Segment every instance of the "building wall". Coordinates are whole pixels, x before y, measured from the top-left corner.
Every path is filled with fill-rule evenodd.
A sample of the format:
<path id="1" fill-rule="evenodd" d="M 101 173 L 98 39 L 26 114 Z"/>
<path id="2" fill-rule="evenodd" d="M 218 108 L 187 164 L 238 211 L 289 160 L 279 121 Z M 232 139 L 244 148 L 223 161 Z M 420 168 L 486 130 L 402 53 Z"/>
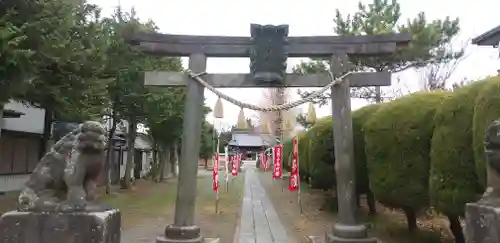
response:
<path id="1" fill-rule="evenodd" d="M 11 109 L 26 114 L 18 118 L 3 118 L 3 125 L 2 129 L 13 131 L 25 132 L 39 134 L 43 134 L 45 110 L 36 108 L 28 107 L 19 102 L 11 101 L 4 106 L 4 109 Z"/>
<path id="2" fill-rule="evenodd" d="M 140 174 L 142 178 L 146 176 L 149 172 L 152 161 L 152 152 L 143 152 L 142 155 L 142 169 Z M 125 172 L 127 160 L 127 151 L 123 151 L 122 159 L 120 166 L 120 178 L 122 178 L 125 176 Z M 134 168 L 132 168 L 131 175 L 133 178 L 134 174 Z"/>

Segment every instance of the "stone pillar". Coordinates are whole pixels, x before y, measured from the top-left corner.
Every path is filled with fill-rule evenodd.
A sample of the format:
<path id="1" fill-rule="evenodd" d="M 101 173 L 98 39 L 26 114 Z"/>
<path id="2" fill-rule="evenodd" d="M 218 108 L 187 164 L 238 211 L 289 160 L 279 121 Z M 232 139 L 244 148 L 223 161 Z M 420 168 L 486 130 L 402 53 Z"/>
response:
<path id="1" fill-rule="evenodd" d="M 479 202 L 475 203 L 468 203 L 466 206 L 465 219 L 466 223 L 465 230 L 465 237 L 467 243 L 493 243 L 500 242 L 500 206 L 493 206 Z"/>
<path id="2" fill-rule="evenodd" d="M 157 243 L 199 243 L 206 242 L 200 234 L 200 229 L 194 222 L 195 218 L 194 213 L 195 213 L 196 191 L 198 163 L 203 118 L 204 96 L 204 87 L 198 82 L 194 80 L 188 80 L 186 101 L 184 113 L 183 129 L 183 133 L 181 149 L 181 155 L 179 167 L 177 195 L 175 207 L 175 215 L 173 224 L 166 226 L 165 235 L 157 238 Z M 190 55 L 189 60 L 189 67 L 194 73 L 204 72 L 206 69 L 206 55 L 199 53 Z"/>
<path id="3" fill-rule="evenodd" d="M 72 213 L 38 212 L 23 212 L 13 211 L 5 213 L 1 218 L 0 229 L 0 243 L 91 243 L 120 243 L 121 225 L 121 216 L 119 210 L 111 210 L 103 212 L 76 212 Z"/>
<path id="4" fill-rule="evenodd" d="M 338 218 L 338 222 L 334 225 L 333 230 L 327 237 L 326 241 L 329 243 L 342 243 L 346 242 L 355 243 L 376 243 L 377 239 L 368 237 L 366 226 L 360 222 L 358 215 L 358 210 L 356 201 L 355 170 L 353 156 L 353 145 L 352 122 L 350 96 L 350 87 L 349 80 L 344 80 L 343 82 L 331 88 L 332 106 L 332 117 L 334 118 L 333 127 L 334 139 L 335 167 L 337 182 Z M 347 55 L 339 55 L 337 56 L 332 56 L 331 67 L 332 74 L 338 75 L 346 72 L 347 60 Z"/>

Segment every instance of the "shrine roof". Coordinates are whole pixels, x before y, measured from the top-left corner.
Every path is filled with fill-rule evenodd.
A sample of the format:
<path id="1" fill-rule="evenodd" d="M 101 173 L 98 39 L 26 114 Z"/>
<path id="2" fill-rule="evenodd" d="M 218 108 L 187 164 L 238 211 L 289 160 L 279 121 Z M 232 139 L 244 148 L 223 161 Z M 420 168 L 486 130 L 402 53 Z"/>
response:
<path id="1" fill-rule="evenodd" d="M 483 46 L 496 46 L 499 44 L 500 40 L 500 25 L 472 39 L 472 44 Z"/>

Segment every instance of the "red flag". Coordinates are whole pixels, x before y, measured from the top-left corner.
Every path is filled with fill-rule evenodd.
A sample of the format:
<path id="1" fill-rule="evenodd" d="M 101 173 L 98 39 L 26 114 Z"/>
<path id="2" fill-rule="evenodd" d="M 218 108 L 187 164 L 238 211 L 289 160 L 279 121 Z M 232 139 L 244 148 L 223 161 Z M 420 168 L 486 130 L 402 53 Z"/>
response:
<path id="1" fill-rule="evenodd" d="M 265 167 L 266 171 L 269 167 L 269 166 L 271 159 L 271 155 L 269 155 L 271 154 L 267 155 Z"/>
<path id="2" fill-rule="evenodd" d="M 219 155 L 217 152 L 215 155 L 215 160 L 213 166 L 213 191 L 218 191 L 219 185 L 219 180 L 218 176 L 219 172 Z"/>
<path id="3" fill-rule="evenodd" d="M 281 178 L 282 174 L 282 144 L 278 145 L 273 148 L 274 157 L 273 178 Z"/>
<path id="4" fill-rule="evenodd" d="M 237 176 L 238 174 L 238 170 L 239 166 L 238 159 L 237 155 L 233 155 L 231 156 L 232 166 L 232 174 L 233 176 Z"/>
<path id="5" fill-rule="evenodd" d="M 292 141 L 293 148 L 292 153 L 292 157 L 290 174 L 289 189 L 290 191 L 294 191 L 299 189 L 299 177 L 298 150 L 298 139 L 295 137 Z"/>

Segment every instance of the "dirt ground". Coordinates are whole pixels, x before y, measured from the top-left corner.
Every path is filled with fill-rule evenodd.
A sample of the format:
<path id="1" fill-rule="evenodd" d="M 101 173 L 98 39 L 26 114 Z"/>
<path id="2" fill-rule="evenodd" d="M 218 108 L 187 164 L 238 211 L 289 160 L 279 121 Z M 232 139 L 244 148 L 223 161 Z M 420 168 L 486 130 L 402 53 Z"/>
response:
<path id="1" fill-rule="evenodd" d="M 100 201 L 114 206 L 122 211 L 122 229 L 127 238 L 132 237 L 131 242 L 141 242 L 148 238 L 154 239 L 156 235 L 161 233 L 166 225 L 173 222 L 173 218 L 177 184 L 176 178 L 172 178 L 160 183 L 154 183 L 150 181 L 142 180 L 137 180 L 131 189 L 127 190 L 114 189 L 112 194 L 106 197 L 103 193 L 100 197 Z M 243 175 L 239 176 L 229 183 L 229 192 L 226 192 L 224 183 L 221 183 L 221 187 L 219 201 L 219 213 L 215 214 L 215 194 L 212 190 L 212 177 L 208 172 L 203 175 L 198 177 L 197 188 L 196 221 L 198 225 L 202 230 L 202 235 L 206 237 L 219 237 L 222 243 L 232 243 L 236 227 L 239 222 L 239 216 L 241 209 L 241 204 L 243 193 Z M 16 209 L 17 192 L 13 192 L 6 195 L 0 196 L 0 212 L 4 212 Z"/>
<path id="2" fill-rule="evenodd" d="M 294 232 L 293 237 L 299 242 L 308 242 L 307 237 L 312 235 L 317 236 L 323 236 L 326 232 L 331 230 L 335 221 L 335 215 L 334 210 L 327 209 L 335 206 L 328 206 L 327 199 L 328 195 L 332 196 L 333 192 L 326 193 L 320 190 L 315 190 L 308 188 L 305 184 L 301 188 L 302 215 L 299 207 L 297 193 L 288 192 L 287 184 L 280 181 L 273 181 L 271 174 L 262 172 L 260 174 L 261 181 L 274 205 L 283 224 Z M 406 229 L 406 221 L 404 215 L 400 212 L 377 205 L 378 216 L 368 216 L 366 212 L 365 203 L 362 202 L 361 214 L 362 220 L 366 223 L 371 235 L 375 236 L 385 243 L 449 243 L 453 242 L 447 227 L 447 221 L 441 217 L 419 217 L 418 222 L 419 230 L 413 234 L 409 234 Z"/>

